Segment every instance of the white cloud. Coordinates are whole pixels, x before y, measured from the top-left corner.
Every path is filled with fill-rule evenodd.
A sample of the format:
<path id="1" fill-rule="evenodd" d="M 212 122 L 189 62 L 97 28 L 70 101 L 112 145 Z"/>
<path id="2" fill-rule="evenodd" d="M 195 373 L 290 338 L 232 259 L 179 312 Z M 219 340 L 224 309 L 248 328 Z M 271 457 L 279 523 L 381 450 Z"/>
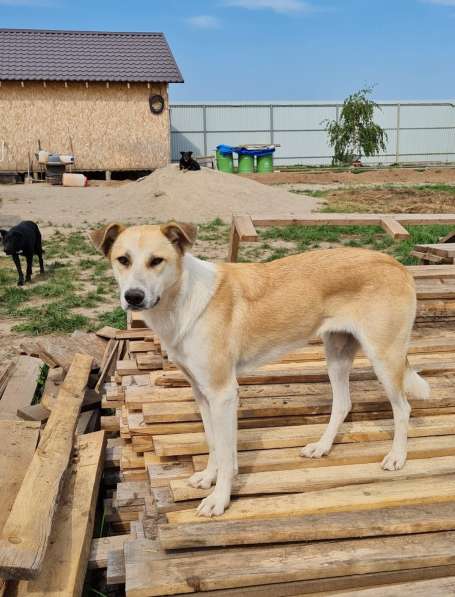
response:
<path id="1" fill-rule="evenodd" d="M 190 17 L 186 20 L 191 26 L 202 29 L 215 29 L 220 27 L 220 21 L 216 17 L 208 15 L 200 15 L 196 16 Z"/>
<path id="2" fill-rule="evenodd" d="M 429 4 L 438 5 L 442 6 L 455 7 L 455 0 L 422 0 L 426 3 Z"/>
<path id="3" fill-rule="evenodd" d="M 313 10 L 313 6 L 308 2 L 301 0 L 224 0 L 224 5 L 235 7 L 239 7 L 251 10 L 261 10 L 268 9 L 278 13 L 288 13 L 309 12 Z"/>

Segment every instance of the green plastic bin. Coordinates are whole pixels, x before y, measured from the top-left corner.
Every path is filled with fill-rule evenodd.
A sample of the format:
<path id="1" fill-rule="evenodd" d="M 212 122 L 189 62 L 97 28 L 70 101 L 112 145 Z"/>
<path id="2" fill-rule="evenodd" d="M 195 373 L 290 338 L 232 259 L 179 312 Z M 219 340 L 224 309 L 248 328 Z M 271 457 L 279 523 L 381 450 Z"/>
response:
<path id="1" fill-rule="evenodd" d="M 216 154 L 217 170 L 228 173 L 233 173 L 234 169 L 233 154 L 231 153 L 225 154 L 227 153 L 222 153 L 217 149 Z"/>
<path id="2" fill-rule="evenodd" d="M 238 159 L 238 173 L 250 173 L 254 172 L 254 156 L 246 154 L 239 154 Z"/>
<path id="3" fill-rule="evenodd" d="M 261 156 L 258 156 L 257 161 L 257 171 L 258 173 L 262 173 L 273 172 L 273 155 L 271 152 L 270 154 Z"/>

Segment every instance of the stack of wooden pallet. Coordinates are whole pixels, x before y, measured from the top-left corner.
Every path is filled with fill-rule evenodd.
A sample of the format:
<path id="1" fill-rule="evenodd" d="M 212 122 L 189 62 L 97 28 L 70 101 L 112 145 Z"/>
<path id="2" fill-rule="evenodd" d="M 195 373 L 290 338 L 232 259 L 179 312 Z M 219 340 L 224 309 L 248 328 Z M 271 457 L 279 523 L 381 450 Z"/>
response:
<path id="1" fill-rule="evenodd" d="M 417 313 L 417 325 L 424 324 L 446 324 L 455 322 L 455 265 L 427 265 L 425 266 L 409 266 L 408 268 L 413 275 L 415 280 L 418 300 Z"/>
<path id="2" fill-rule="evenodd" d="M 379 464 L 389 449 L 393 430 L 390 406 L 364 355 L 357 357 L 351 377 L 352 412 L 340 431 L 330 457 L 314 460 L 301 458 L 300 447 L 319 438 L 330 416 L 331 396 L 322 347 L 316 343 L 240 379 L 239 432 L 239 476 L 235 481 L 231 506 L 222 517 L 207 520 L 196 516 L 196 505 L 209 492 L 188 486 L 187 477 L 206 466 L 207 448 L 199 413 L 184 376 L 179 371 L 142 369 L 127 375 L 113 375 L 104 403 L 115 401 L 120 438 L 115 448 L 121 476 L 108 507 L 117 535 L 94 543 L 91 566 L 106 566 L 108 583 L 124 585 L 128 597 L 190 593 L 209 595 L 298 595 L 376 586 L 393 584 L 413 581 L 405 590 L 414 591 L 419 580 L 426 579 L 426 591 L 455 586 L 450 576 L 455 574 L 455 401 L 455 332 L 446 327 L 426 327 L 422 324 L 415 331 L 409 353 L 409 362 L 427 378 L 433 390 L 428 401 L 412 400 L 408 462 L 402 471 L 385 472 Z M 382 587 L 374 595 L 387 595 Z M 116 427 L 105 419 L 106 428 Z"/>

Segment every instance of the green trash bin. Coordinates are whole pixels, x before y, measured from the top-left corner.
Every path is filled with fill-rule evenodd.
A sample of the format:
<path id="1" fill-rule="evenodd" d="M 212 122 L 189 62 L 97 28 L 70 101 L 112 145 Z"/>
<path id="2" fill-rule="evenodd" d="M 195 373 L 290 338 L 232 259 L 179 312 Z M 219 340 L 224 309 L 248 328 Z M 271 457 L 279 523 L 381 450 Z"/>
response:
<path id="1" fill-rule="evenodd" d="M 228 173 L 233 173 L 234 170 L 233 155 L 232 153 L 222 153 L 217 149 L 216 154 L 217 170 Z"/>
<path id="2" fill-rule="evenodd" d="M 250 173 L 254 172 L 254 156 L 247 154 L 239 154 L 238 159 L 238 174 L 245 173 Z"/>
<path id="3" fill-rule="evenodd" d="M 262 173 L 273 172 L 273 153 L 272 153 L 260 156 L 257 157 L 257 171 L 258 173 Z"/>

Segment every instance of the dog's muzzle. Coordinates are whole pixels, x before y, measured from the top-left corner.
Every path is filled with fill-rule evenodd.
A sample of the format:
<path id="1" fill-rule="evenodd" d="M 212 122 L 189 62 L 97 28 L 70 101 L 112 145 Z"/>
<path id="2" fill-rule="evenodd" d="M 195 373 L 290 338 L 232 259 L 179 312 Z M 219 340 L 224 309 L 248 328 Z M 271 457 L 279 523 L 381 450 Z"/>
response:
<path id="1" fill-rule="evenodd" d="M 140 289 L 130 289 L 125 292 L 124 297 L 126 302 L 129 309 L 134 310 L 141 310 L 155 307 L 160 301 L 160 297 L 158 297 L 153 304 L 149 306 L 145 304 L 145 292 Z"/>

